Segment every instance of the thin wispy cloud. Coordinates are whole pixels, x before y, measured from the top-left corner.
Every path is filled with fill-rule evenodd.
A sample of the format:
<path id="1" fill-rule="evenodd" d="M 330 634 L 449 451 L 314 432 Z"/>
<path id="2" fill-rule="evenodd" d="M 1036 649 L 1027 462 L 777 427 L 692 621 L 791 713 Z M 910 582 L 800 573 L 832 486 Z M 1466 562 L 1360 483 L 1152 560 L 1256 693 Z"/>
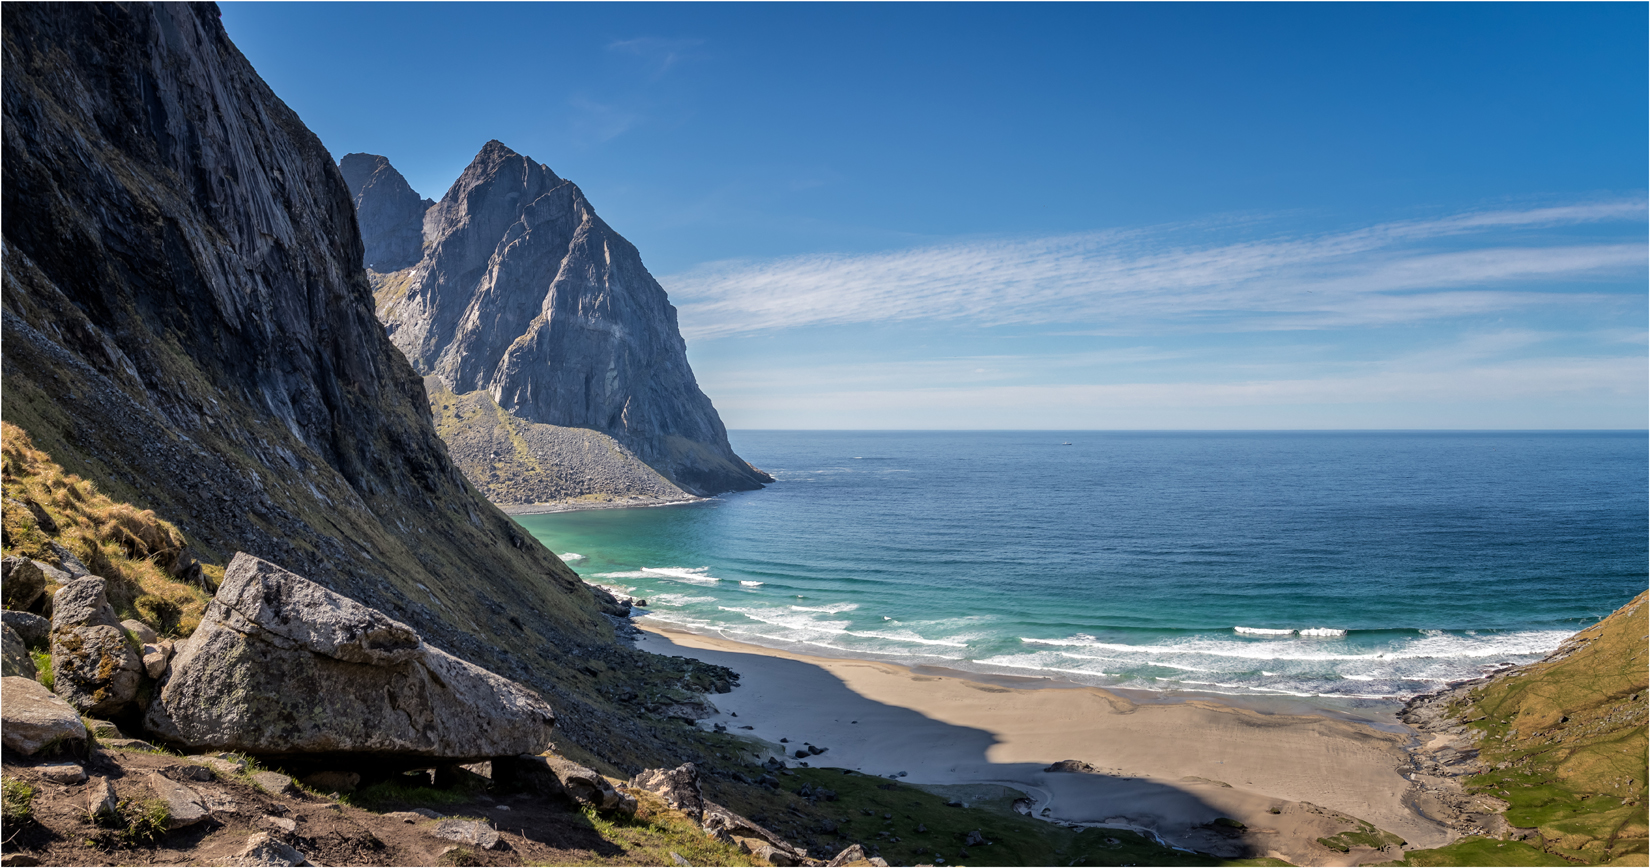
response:
<path id="1" fill-rule="evenodd" d="M 813 326 L 926 319 L 998 325 L 1089 324 L 1117 333 L 1174 328 L 1245 330 L 1337 328 L 1467 315 L 1584 300 L 1577 292 L 1517 286 L 1565 280 L 1620 279 L 1645 273 L 1648 251 L 1642 238 L 1622 242 L 1619 229 L 1607 239 L 1580 237 L 1573 227 L 1587 224 L 1644 222 L 1646 202 L 1629 200 L 1516 210 L 1479 211 L 1426 220 L 1391 222 L 1340 233 L 1264 239 L 1204 246 L 1185 241 L 1186 227 L 1077 234 L 1045 238 L 972 241 L 872 254 L 803 256 L 764 262 L 737 261 L 711 264 L 665 279 L 690 339 Z M 1522 231 L 1559 229 L 1537 238 L 1520 238 Z"/>
<path id="2" fill-rule="evenodd" d="M 689 56 L 693 50 L 704 44 L 703 40 L 692 38 L 637 37 L 610 42 L 606 47 L 611 52 L 635 56 L 643 59 L 654 74 L 662 74 Z"/>

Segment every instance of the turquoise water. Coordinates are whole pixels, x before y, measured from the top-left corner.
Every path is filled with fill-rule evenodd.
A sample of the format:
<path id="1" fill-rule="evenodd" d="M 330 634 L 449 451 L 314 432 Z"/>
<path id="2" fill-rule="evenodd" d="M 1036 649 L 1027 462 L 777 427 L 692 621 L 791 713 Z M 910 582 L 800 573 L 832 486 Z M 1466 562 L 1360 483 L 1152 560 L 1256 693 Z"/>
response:
<path id="1" fill-rule="evenodd" d="M 1534 660 L 1647 587 L 1647 439 L 1645 433 L 1347 433 L 737 432 L 734 449 L 777 479 L 768 488 L 686 506 L 522 516 L 517 519 L 589 581 L 649 600 L 644 619 L 767 646 L 1144 689 L 1355 698 L 1403 697 L 1492 667 Z"/>

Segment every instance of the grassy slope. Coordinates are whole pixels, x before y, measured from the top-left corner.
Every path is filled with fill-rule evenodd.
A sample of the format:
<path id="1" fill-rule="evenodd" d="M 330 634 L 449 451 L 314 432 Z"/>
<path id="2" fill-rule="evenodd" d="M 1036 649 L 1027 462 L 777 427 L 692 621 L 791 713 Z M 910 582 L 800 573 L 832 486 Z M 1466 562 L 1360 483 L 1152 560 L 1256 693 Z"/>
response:
<path id="1" fill-rule="evenodd" d="M 1596 625 L 1577 634 L 1549 659 L 1497 678 L 1471 691 L 1453 713 L 1481 734 L 1480 762 L 1489 770 L 1465 781 L 1468 791 L 1492 795 L 1509 803 L 1505 818 L 1512 826 L 1532 830 L 1525 842 L 1501 842 L 1471 837 L 1439 850 L 1411 852 L 1405 865 L 1607 864 L 1644 865 L 1647 861 L 1646 769 L 1650 756 L 1647 752 L 1647 596 L 1647 591 Z"/>
<path id="2" fill-rule="evenodd" d="M 19 555 L 55 564 L 59 558 L 48 544 L 55 542 L 72 552 L 92 572 L 108 580 L 107 594 L 119 617 L 144 621 L 164 636 L 188 636 L 199 623 L 210 597 L 199 587 L 174 578 L 167 568 L 190 557 L 185 538 L 174 526 L 149 511 L 111 500 L 90 482 L 65 472 L 48 454 L 35 448 L 25 432 L 11 423 L 0 423 L 0 483 L 5 499 L 0 508 L 0 550 L 5 555 Z M 202 564 L 209 583 L 222 577 L 222 565 Z"/>

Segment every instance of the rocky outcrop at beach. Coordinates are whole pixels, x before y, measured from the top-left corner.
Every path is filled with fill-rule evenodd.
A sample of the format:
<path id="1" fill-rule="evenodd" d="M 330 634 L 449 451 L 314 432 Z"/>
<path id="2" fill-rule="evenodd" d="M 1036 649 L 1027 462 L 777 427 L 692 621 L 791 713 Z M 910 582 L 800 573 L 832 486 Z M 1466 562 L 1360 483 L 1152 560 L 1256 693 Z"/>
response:
<path id="1" fill-rule="evenodd" d="M 732 453 L 721 419 L 692 376 L 673 306 L 632 245 L 599 218 L 578 187 L 537 162 L 493 140 L 485 145 L 437 205 L 424 214 L 423 260 L 406 271 L 383 276 L 376 283 L 377 311 L 395 344 L 421 373 L 437 376 L 456 395 L 485 391 L 502 410 L 527 422 L 597 431 L 612 438 L 681 490 L 698 495 L 757 488 L 772 479 Z M 365 188 L 361 207 L 375 206 Z"/>
<path id="2" fill-rule="evenodd" d="M 459 763 L 540 751 L 548 741 L 555 718 L 549 706 L 524 687 L 427 645 L 410 626 L 250 555 L 239 554 L 232 562 L 206 618 L 179 654 L 144 720 L 152 736 L 192 751 L 229 750 L 264 756 L 323 756 L 350 763 L 394 761 Z"/>

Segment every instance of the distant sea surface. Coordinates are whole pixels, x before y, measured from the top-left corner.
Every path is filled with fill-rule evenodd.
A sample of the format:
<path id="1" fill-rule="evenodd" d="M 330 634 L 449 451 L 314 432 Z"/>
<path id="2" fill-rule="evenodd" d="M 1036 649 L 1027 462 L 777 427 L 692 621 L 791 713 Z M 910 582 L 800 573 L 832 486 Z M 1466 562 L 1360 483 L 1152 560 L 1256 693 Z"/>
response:
<path id="1" fill-rule="evenodd" d="M 1433 433 L 799 432 L 735 431 L 735 451 L 776 477 L 768 488 L 684 506 L 522 516 L 517 519 L 589 581 L 647 599 L 645 620 L 771 647 L 1129 688 L 1356 699 L 1402 698 L 1501 665 L 1534 661 L 1647 587 L 1647 437 L 1645 433 Z"/>

